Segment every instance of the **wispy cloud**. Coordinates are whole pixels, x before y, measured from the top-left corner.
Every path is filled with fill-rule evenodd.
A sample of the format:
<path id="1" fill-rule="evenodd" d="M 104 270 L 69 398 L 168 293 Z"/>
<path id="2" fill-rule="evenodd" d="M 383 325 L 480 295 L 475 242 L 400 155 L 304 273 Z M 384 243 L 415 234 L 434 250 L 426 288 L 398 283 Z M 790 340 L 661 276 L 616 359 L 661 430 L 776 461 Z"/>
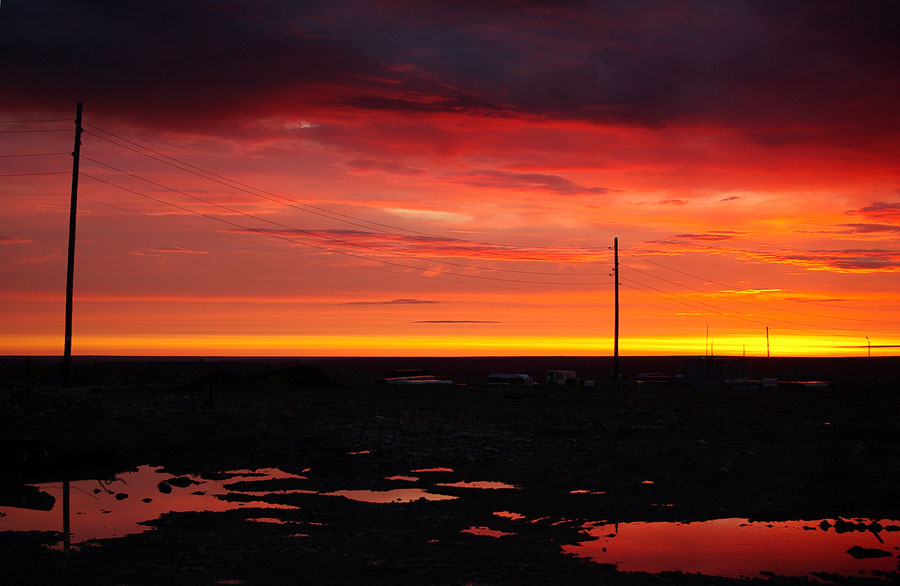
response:
<path id="1" fill-rule="evenodd" d="M 14 236 L 10 236 L 0 235 L 0 245 L 22 244 L 27 243 L 32 243 L 32 240 L 25 239 Z"/>
<path id="2" fill-rule="evenodd" d="M 181 247 L 165 246 L 156 246 L 151 248 L 134 251 L 131 254 L 138 256 L 158 256 L 174 254 L 177 255 L 181 254 L 190 255 L 204 255 L 208 254 L 208 251 L 193 250 Z"/>
<path id="3" fill-rule="evenodd" d="M 574 263 L 607 260 L 609 253 L 606 248 L 546 247 L 526 247 L 489 243 L 435 236 L 408 236 L 391 233 L 368 232 L 359 230 L 251 229 L 234 229 L 227 232 L 260 236 L 271 235 L 294 240 L 299 244 L 307 244 L 322 249 L 343 251 L 363 255 L 401 255 L 446 258 L 463 258 L 478 260 L 556 262 Z"/>
<path id="4" fill-rule="evenodd" d="M 854 210 L 847 211 L 848 214 L 863 215 L 873 219 L 884 221 L 895 222 L 900 223 L 900 201 L 896 202 L 888 202 L 876 201 L 870 205 Z"/>
<path id="5" fill-rule="evenodd" d="M 858 224 L 842 224 L 846 229 L 841 232 L 843 233 L 900 233 L 900 224 L 875 224 L 862 223 Z"/>
<path id="6" fill-rule="evenodd" d="M 425 172 L 420 168 L 404 166 L 397 163 L 370 159 L 354 159 L 347 162 L 347 166 L 354 170 L 363 171 L 376 171 L 401 175 L 419 175 Z"/>
<path id="7" fill-rule="evenodd" d="M 583 186 L 561 176 L 557 175 L 538 173 L 515 173 L 498 170 L 482 169 L 484 170 L 475 170 L 462 176 L 454 177 L 449 180 L 476 187 L 487 187 L 520 190 L 530 190 L 547 191 L 563 195 L 606 194 L 613 190 L 603 187 L 593 187 Z"/>
<path id="8" fill-rule="evenodd" d="M 675 238 L 697 241 L 719 241 L 732 240 L 742 233 L 731 231 L 710 231 L 710 232 L 698 234 L 694 233 L 678 234 L 672 236 Z"/>
<path id="9" fill-rule="evenodd" d="M 498 321 L 484 320 L 421 320 L 415 321 L 409 323 L 418 324 L 492 324 L 503 323 Z"/>
<path id="10" fill-rule="evenodd" d="M 339 303 L 335 305 L 347 305 L 370 306 L 405 305 L 413 305 L 434 304 L 441 303 L 437 301 L 407 298 L 398 298 L 400 299 L 369 301 L 356 301 Z"/>
<path id="11" fill-rule="evenodd" d="M 804 250 L 796 249 L 770 250 L 757 250 L 725 246 L 715 246 L 702 244 L 707 239 L 671 239 L 650 241 L 643 246 L 637 245 L 632 247 L 630 252 L 635 255 L 648 254 L 660 254 L 673 255 L 689 253 L 713 254 L 752 263 L 771 263 L 791 265 L 811 271 L 825 271 L 841 273 L 853 273 L 900 272 L 900 250 L 861 248 L 853 248 L 829 250 Z"/>

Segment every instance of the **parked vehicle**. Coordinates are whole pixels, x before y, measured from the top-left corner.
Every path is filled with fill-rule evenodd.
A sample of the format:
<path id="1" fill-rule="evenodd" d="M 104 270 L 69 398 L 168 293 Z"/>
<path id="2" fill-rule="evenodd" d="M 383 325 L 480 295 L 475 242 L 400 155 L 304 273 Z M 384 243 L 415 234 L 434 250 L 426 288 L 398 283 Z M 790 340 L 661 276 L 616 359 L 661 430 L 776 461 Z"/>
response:
<path id="1" fill-rule="evenodd" d="M 575 385 L 579 383 L 576 372 L 568 370 L 548 370 L 546 374 L 546 383 L 549 385 Z"/>
<path id="2" fill-rule="evenodd" d="M 517 373 L 518 374 L 504 373 L 495 373 L 489 375 L 487 384 L 490 386 L 531 386 L 535 384 L 533 380 L 529 375 Z"/>

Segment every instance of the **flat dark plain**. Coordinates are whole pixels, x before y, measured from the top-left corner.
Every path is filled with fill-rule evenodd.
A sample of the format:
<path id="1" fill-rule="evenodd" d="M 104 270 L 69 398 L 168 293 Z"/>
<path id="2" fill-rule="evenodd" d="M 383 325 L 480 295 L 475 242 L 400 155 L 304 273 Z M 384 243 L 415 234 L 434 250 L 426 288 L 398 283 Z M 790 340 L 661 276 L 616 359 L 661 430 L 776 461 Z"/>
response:
<path id="1" fill-rule="evenodd" d="M 72 389 L 62 389 L 34 363 L 26 371 L 9 361 L 0 381 L 0 440 L 5 445 L 4 481 L 44 481 L 91 476 L 153 464 L 173 474 L 215 475 L 225 470 L 277 468 L 290 472 L 312 471 L 301 487 L 319 493 L 348 489 L 386 490 L 397 485 L 387 477 L 425 468 L 450 468 L 454 472 L 431 474 L 428 481 L 485 480 L 513 484 L 518 490 L 478 490 L 441 486 L 441 493 L 465 497 L 450 501 L 372 504 L 313 494 L 273 494 L 263 498 L 295 507 L 264 512 L 295 525 L 247 523 L 248 511 L 171 513 L 151 523 L 155 530 L 61 552 L 41 546 L 59 539 L 56 534 L 0 532 L 0 582 L 11 584 L 624 584 L 672 584 L 805 583 L 810 577 L 718 577 L 695 574 L 629 572 L 563 554 L 560 547 L 586 539 L 578 530 L 582 521 L 698 521 L 730 517 L 764 521 L 827 519 L 900 519 L 900 388 L 890 368 L 845 377 L 826 388 L 737 389 L 597 380 L 596 387 L 491 387 L 482 385 L 415 387 L 388 386 L 341 376 L 333 364 L 292 362 L 236 371 L 231 364 L 206 364 L 204 373 L 170 367 L 164 375 L 138 363 L 81 364 Z M 51 459 L 41 467 L 15 464 L 13 447 L 31 442 L 48 447 Z M 900 579 L 896 572 L 883 576 L 824 577 L 834 583 L 872 583 Z M 512 534 L 498 539 L 461 532 L 485 524 Z M 511 510 L 534 522 L 522 523 L 493 514 Z M 572 490 L 603 491 L 603 499 Z M 289 538 L 301 524 L 306 537 Z"/>

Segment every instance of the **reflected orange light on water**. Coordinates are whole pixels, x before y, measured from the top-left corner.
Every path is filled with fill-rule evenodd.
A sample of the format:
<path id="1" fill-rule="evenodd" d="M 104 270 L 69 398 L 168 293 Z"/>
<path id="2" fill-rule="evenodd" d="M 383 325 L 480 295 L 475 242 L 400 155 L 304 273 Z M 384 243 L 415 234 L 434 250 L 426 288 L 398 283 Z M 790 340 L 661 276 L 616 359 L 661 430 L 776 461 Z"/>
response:
<path id="1" fill-rule="evenodd" d="M 889 571 L 896 569 L 897 560 L 889 553 L 881 557 L 858 559 L 846 552 L 853 546 L 892 552 L 900 541 L 900 533 L 893 531 L 881 531 L 877 534 L 867 531 L 838 532 L 832 527 L 822 528 L 817 521 L 750 522 L 740 519 L 719 519 L 709 521 L 690 523 L 623 523 L 619 524 L 591 523 L 584 527 L 592 539 L 576 545 L 563 546 L 564 552 L 601 563 L 616 563 L 619 571 L 640 571 L 654 573 L 674 571 L 732 577 L 754 577 L 763 572 L 787 576 L 803 576 L 813 572 L 824 572 L 855 576 L 858 572 Z M 881 521 L 881 525 L 899 528 L 895 522 Z"/>

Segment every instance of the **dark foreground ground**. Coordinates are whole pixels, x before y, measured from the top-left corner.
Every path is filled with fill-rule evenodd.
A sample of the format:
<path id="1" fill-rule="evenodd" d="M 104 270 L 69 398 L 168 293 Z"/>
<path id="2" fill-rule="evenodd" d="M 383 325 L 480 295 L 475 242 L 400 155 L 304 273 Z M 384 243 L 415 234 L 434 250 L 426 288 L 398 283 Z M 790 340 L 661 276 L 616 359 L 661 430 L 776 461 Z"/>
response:
<path id="1" fill-rule="evenodd" d="M 456 479 L 501 481 L 521 489 L 500 491 L 442 488 L 440 493 L 468 495 L 455 501 L 372 504 L 310 494 L 273 495 L 266 498 L 300 507 L 288 510 L 267 510 L 264 516 L 300 523 L 307 538 L 286 539 L 296 525 L 246 524 L 247 511 L 169 514 L 154 522 L 155 530 L 65 552 L 44 548 L 57 534 L 0 532 L 0 584 L 664 584 L 805 583 L 805 578 L 768 577 L 733 579 L 697 575 L 628 573 L 561 553 L 560 546 L 584 541 L 577 520 L 642 521 L 702 520 L 729 517 L 769 520 L 858 518 L 900 519 L 900 391 L 891 380 L 845 381 L 824 389 L 724 389 L 601 383 L 596 388 L 392 387 L 358 383 L 336 385 L 301 364 L 284 370 L 272 367 L 249 374 L 211 366 L 207 372 L 144 377 L 139 368 L 84 373 L 73 390 L 65 391 L 33 374 L 18 376 L 10 370 L 0 382 L 0 431 L 5 483 L 87 478 L 148 464 L 163 466 L 174 475 L 276 467 L 295 474 L 309 468 L 317 473 L 291 487 L 318 491 L 397 488 L 387 477 L 419 468 L 452 467 Z M 19 457 L 24 442 L 37 442 L 48 449 L 46 460 L 23 465 Z M 518 523 L 492 515 L 496 511 L 514 511 L 530 519 L 571 520 L 567 523 Z M 485 525 L 514 534 L 499 539 L 460 532 L 468 527 Z M 875 577 L 829 578 L 834 583 L 876 583 Z M 603 499 L 569 493 L 575 488 L 605 492 Z M 883 580 L 900 581 L 896 572 Z"/>

